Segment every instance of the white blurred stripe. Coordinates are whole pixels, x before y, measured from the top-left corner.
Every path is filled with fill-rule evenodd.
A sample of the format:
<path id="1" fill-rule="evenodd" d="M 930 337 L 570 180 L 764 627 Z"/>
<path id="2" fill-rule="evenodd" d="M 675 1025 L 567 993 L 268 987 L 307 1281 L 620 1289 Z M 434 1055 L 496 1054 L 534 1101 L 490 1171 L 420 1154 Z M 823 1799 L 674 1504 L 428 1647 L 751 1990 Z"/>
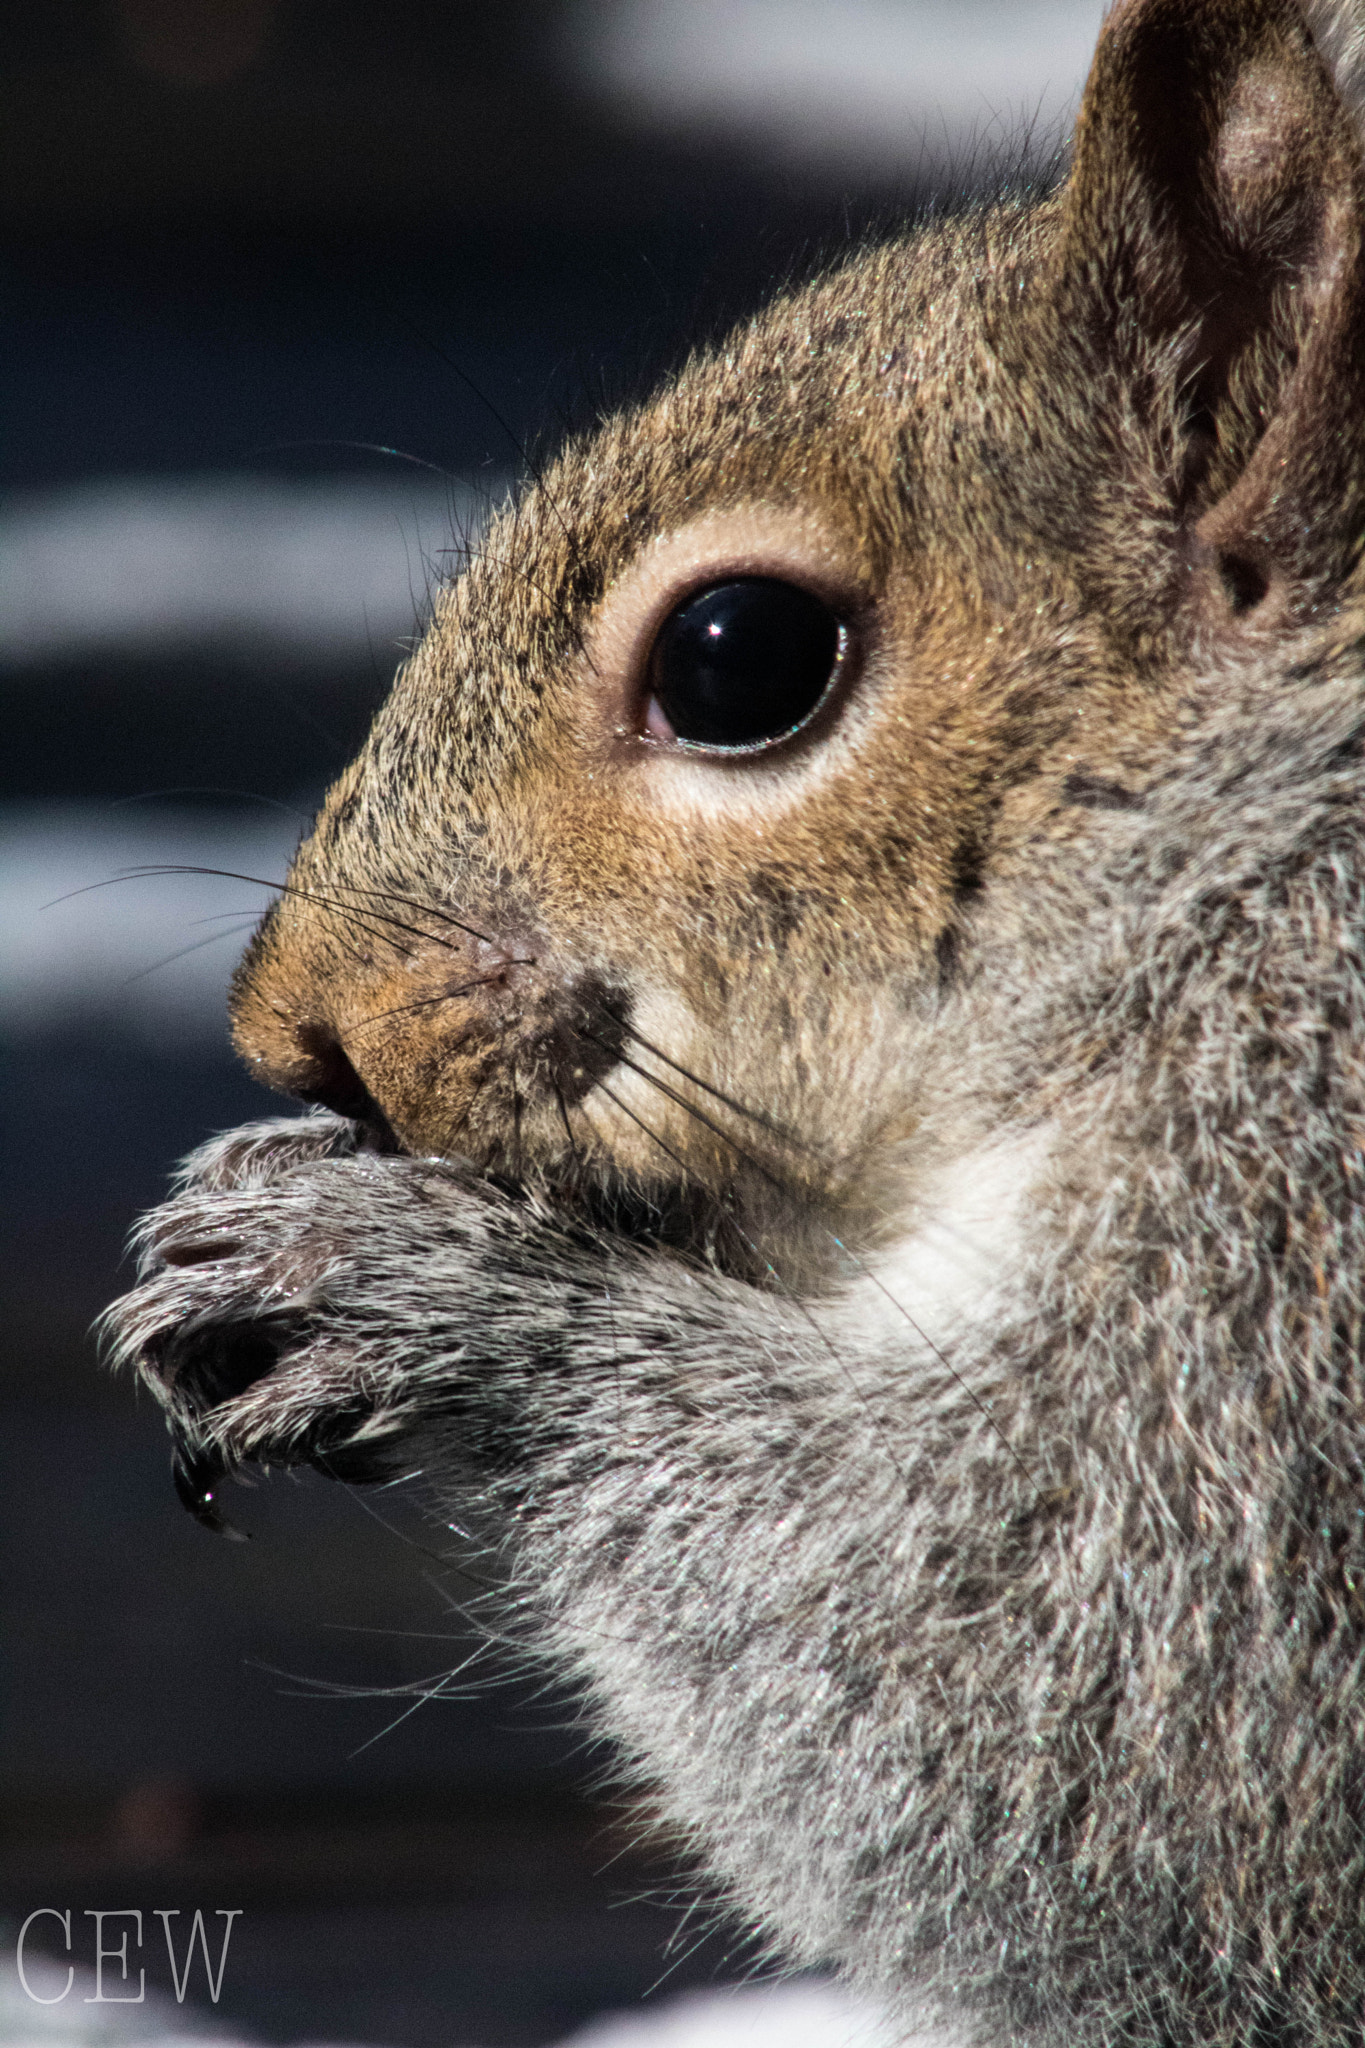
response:
<path id="1" fill-rule="evenodd" d="M 585 81 L 610 97 L 628 119 L 683 134 L 712 134 L 794 162 L 805 158 L 829 174 L 840 167 L 901 176 L 969 157 L 975 145 L 988 156 L 1044 158 L 1070 125 L 1104 10 L 1103 0 L 906 0 L 652 0 L 580 0 L 567 49 L 568 60 Z"/>
<path id="2" fill-rule="evenodd" d="M 491 496 L 463 485 L 405 474 L 402 482 L 331 481 L 298 485 L 269 479 L 111 480 L 9 498 L 0 508 L 0 661 L 17 664 L 94 656 L 223 649 L 365 659 L 367 642 L 388 657 L 393 642 L 419 630 L 432 584 L 460 567 L 462 544 L 477 540 Z M 490 477 L 492 503 L 503 495 L 505 479 Z"/>
<path id="3" fill-rule="evenodd" d="M 876 2008 L 856 2000 L 830 1983 L 802 1982 L 687 1993 L 631 2012 L 606 2015 L 575 2032 L 560 2048 L 893 2048 L 965 2048 L 965 2037 L 938 2032 L 907 2034 L 893 2027 Z M 32 1992 L 25 1995 L 14 1964 L 0 1957 L 0 2048 L 187 2048 L 253 2048 L 205 2010 L 172 2005 L 168 1996 L 149 1988 L 136 2014 L 118 2011 L 118 2002 L 107 1998 L 102 2008 L 93 1996 L 94 1973 L 75 1963 L 71 1980 L 64 1962 L 31 1952 L 24 1967 Z"/>
<path id="4" fill-rule="evenodd" d="M 966 2048 L 965 2036 L 940 2031 L 907 2034 L 891 2025 L 885 2013 L 830 1983 L 809 1981 L 759 1985 L 686 1993 L 635 2012 L 604 2015 L 573 2034 L 560 2048 L 894 2048 Z"/>
<path id="5" fill-rule="evenodd" d="M 5 807 L 0 813 L 0 1028 L 11 1034 L 39 1033 L 58 1027 L 111 1027 L 161 1039 L 226 1040 L 226 985 L 249 929 L 271 898 L 261 886 L 199 874 L 153 874 L 134 878 L 129 871 L 152 867 L 224 869 L 269 880 L 281 879 L 306 820 L 272 808 L 247 821 L 163 809 L 55 804 Z"/>

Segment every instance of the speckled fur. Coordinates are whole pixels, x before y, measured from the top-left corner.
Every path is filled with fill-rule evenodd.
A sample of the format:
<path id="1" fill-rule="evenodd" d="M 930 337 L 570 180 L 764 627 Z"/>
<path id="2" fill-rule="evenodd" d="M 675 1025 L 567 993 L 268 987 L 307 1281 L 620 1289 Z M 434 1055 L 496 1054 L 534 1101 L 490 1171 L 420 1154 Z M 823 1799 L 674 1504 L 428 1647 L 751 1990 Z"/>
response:
<path id="1" fill-rule="evenodd" d="M 238 979 L 238 1042 L 268 1078 L 335 1107 L 216 1139 L 142 1228 L 143 1281 L 111 1314 L 114 1339 L 163 1400 L 191 1472 L 311 1459 L 356 1477 L 419 1464 L 444 1505 L 477 1502 L 502 1522 L 523 1604 L 652 1794 L 781 1953 L 834 1963 L 917 2023 L 939 2015 L 987 2040 L 1343 2048 L 1365 2029 L 1365 1302 L 1365 726 L 1358 554 L 1364 514 L 1359 148 L 1293 8 L 1219 0 L 1129 0 L 1101 42 L 1068 188 L 881 249 L 776 306 L 646 407 L 577 448 L 495 528 L 329 803 Z M 638 742 L 603 720 L 594 624 L 658 535 L 753 504 L 818 517 L 873 652 L 838 719 L 677 821 Z M 989 1266 L 940 1330 L 902 1313 L 947 1194 L 991 1158 L 1020 1184 Z"/>

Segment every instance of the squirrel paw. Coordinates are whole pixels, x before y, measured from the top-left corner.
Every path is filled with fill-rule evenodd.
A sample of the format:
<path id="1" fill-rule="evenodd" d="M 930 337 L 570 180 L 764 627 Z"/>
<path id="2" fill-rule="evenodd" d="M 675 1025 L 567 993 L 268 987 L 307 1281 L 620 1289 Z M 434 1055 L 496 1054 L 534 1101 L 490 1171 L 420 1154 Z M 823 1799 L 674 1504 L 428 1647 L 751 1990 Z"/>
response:
<path id="1" fill-rule="evenodd" d="M 221 1479 L 244 1463 L 313 1464 L 335 1477 L 374 1477 L 377 1444 L 401 1426 L 402 1416 L 381 1394 L 379 1373 L 366 1356 L 363 1306 L 356 1294 L 353 1266 L 358 1226 L 393 1176 L 412 1173 L 415 1163 L 362 1151 L 359 1127 L 328 1112 L 260 1122 L 211 1140 L 186 1161 L 175 1196 L 144 1218 L 138 1229 L 139 1284 L 106 1311 L 100 1331 L 117 1365 L 131 1366 L 164 1408 L 176 1445 L 173 1474 L 183 1503 L 207 1526 L 236 1535 L 218 1514 L 214 1494 Z"/>

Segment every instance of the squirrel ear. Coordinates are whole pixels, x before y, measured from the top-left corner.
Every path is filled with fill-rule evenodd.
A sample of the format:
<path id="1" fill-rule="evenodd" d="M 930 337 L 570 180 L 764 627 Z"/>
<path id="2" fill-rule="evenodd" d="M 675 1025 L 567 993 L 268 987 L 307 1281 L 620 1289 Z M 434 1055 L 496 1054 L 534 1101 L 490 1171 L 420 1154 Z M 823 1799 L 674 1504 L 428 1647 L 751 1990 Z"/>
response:
<path id="1" fill-rule="evenodd" d="M 1360 130 L 1361 19 L 1330 0 L 1120 0 L 1106 20 L 1084 96 L 1062 222 L 1063 312 L 1082 321 L 1106 352 L 1174 365 L 1183 410 L 1180 509 L 1195 560 L 1215 567 L 1235 615 L 1278 587 L 1293 614 L 1336 591 L 1359 557 L 1365 477 L 1365 169 Z"/>

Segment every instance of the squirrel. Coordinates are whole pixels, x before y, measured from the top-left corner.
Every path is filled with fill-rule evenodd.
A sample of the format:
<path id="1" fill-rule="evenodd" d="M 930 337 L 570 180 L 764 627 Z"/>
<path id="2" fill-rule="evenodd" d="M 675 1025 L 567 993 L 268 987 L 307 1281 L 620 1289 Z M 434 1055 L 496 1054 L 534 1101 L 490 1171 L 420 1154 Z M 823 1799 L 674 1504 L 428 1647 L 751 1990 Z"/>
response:
<path id="1" fill-rule="evenodd" d="M 214 1525 L 221 1479 L 253 1460 L 368 1480 L 414 1469 L 445 1516 L 471 1502 L 504 1532 L 518 1600 L 623 1757 L 776 1954 L 837 1969 L 900 2016 L 974 2041 L 1328 2046 L 1358 2041 L 1365 2021 L 1365 163 L 1355 17 L 1293 0 L 1120 0 L 1103 25 L 1063 183 L 926 223 L 786 292 L 644 402 L 572 442 L 493 523 L 323 808 L 234 978 L 235 1043 L 256 1075 L 309 1107 L 208 1142 L 140 1231 L 141 1281 L 108 1315 L 113 1346 L 165 1406 L 186 1504 Z"/>

